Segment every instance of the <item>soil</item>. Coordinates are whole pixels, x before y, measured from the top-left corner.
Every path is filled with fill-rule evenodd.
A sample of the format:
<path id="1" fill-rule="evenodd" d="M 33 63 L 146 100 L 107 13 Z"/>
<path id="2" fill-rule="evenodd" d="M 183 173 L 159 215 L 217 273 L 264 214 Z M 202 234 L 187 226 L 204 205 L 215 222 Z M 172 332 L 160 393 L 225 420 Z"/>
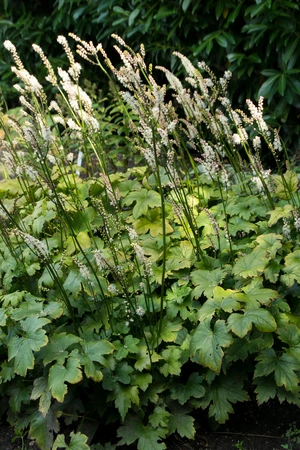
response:
<path id="1" fill-rule="evenodd" d="M 201 416 L 197 418 L 196 427 L 198 426 L 196 436 L 194 441 L 188 441 L 181 439 L 172 438 L 168 450 L 264 450 L 280 450 L 284 449 L 293 450 L 300 450 L 300 408 L 294 405 L 286 404 L 281 404 L 274 401 L 271 401 L 259 407 L 255 402 L 243 403 L 234 407 L 235 414 L 231 416 L 228 422 L 212 431 L 212 424 L 208 424 Z"/>
<path id="2" fill-rule="evenodd" d="M 300 408 L 293 405 L 285 404 L 280 404 L 274 401 L 271 401 L 261 406 L 257 406 L 255 402 L 242 404 L 235 406 L 235 413 L 226 424 L 212 430 L 212 424 L 207 422 L 206 416 L 200 413 L 195 422 L 197 430 L 195 440 L 192 441 L 172 436 L 167 443 L 167 450 L 279 450 L 300 450 Z M 13 443 L 14 433 L 12 428 L 3 423 L 0 427 L 0 450 L 40 450 L 33 440 L 24 439 L 23 447 L 20 439 L 16 439 Z"/>

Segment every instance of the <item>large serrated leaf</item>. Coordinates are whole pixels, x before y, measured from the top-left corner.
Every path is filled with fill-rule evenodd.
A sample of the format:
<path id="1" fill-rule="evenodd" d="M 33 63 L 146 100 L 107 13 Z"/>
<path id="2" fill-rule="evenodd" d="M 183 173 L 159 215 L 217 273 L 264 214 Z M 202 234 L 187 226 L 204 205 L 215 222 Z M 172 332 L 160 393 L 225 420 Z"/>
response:
<path id="1" fill-rule="evenodd" d="M 281 276 L 281 280 L 289 287 L 293 286 L 295 279 L 299 284 L 300 280 L 300 250 L 296 250 L 285 257 L 285 265 L 284 272 L 285 274 Z"/>
<path id="2" fill-rule="evenodd" d="M 168 423 L 170 415 L 170 414 L 164 407 L 160 406 L 156 406 L 154 409 L 153 413 L 149 416 L 149 422 L 152 426 L 154 429 L 159 427 L 166 428 L 168 427 Z"/>
<path id="3" fill-rule="evenodd" d="M 22 405 L 27 404 L 30 402 L 30 390 L 29 386 L 24 386 L 16 384 L 15 385 L 11 384 L 13 385 L 8 389 L 9 396 L 10 394 L 9 405 L 13 413 L 20 413 L 21 407 Z"/>
<path id="4" fill-rule="evenodd" d="M 233 273 L 244 278 L 255 277 L 262 273 L 267 265 L 268 261 L 266 257 L 266 252 L 258 247 L 258 248 L 254 249 L 251 253 L 244 256 L 237 260 L 233 268 Z"/>
<path id="5" fill-rule="evenodd" d="M 48 412 L 51 405 L 51 393 L 48 387 L 48 378 L 46 377 L 41 377 L 34 380 L 33 389 L 32 388 L 31 399 L 34 399 L 32 400 L 40 399 L 39 402 L 39 410 L 42 414 L 44 418 Z"/>
<path id="6" fill-rule="evenodd" d="M 234 310 L 239 310 L 241 307 L 239 302 L 241 299 L 241 294 L 240 294 L 233 290 L 225 290 L 219 286 L 214 289 L 213 298 L 208 300 L 203 304 L 198 313 L 198 318 L 201 322 L 208 318 L 212 318 L 214 314 L 220 310 L 231 313 Z"/>
<path id="7" fill-rule="evenodd" d="M 298 387 L 299 379 L 295 372 L 300 369 L 300 365 L 299 361 L 292 356 L 284 352 L 282 355 L 277 355 L 274 349 L 270 348 L 271 349 L 264 349 L 256 359 L 258 362 L 255 367 L 254 378 L 259 377 L 264 377 L 269 375 L 274 372 L 275 380 L 278 387 L 283 386 L 288 391 L 295 393 L 298 391 Z"/>
<path id="8" fill-rule="evenodd" d="M 134 223 L 134 228 L 138 235 L 145 234 L 149 231 L 152 237 L 156 237 L 163 234 L 162 220 L 161 215 L 158 210 L 150 210 L 147 216 L 144 216 L 138 219 Z M 166 234 L 169 234 L 173 232 L 173 228 L 168 221 L 165 221 Z"/>
<path id="9" fill-rule="evenodd" d="M 284 175 L 278 176 L 280 175 L 274 175 L 274 180 L 276 184 L 276 196 L 281 199 L 284 199 L 289 200 L 291 196 L 291 193 L 297 192 L 298 186 L 298 177 L 296 173 L 292 171 L 287 171 Z"/>
<path id="10" fill-rule="evenodd" d="M 135 365 L 134 366 L 137 370 L 142 371 L 145 369 L 150 369 L 152 364 L 159 361 L 159 360 L 163 359 L 162 356 L 155 352 L 151 352 L 151 359 L 150 361 L 149 351 L 147 347 L 145 346 L 141 346 L 140 345 L 138 354 Z"/>
<path id="11" fill-rule="evenodd" d="M 44 450 L 52 450 L 54 431 L 56 434 L 59 430 L 59 425 L 56 417 L 54 412 L 51 408 L 45 417 L 38 411 L 34 413 L 33 417 L 31 419 L 30 424 L 29 435 L 31 439 L 35 439 L 40 448 Z"/>
<path id="12" fill-rule="evenodd" d="M 178 401 L 182 406 L 191 398 L 202 398 L 205 394 L 205 390 L 202 384 L 204 378 L 198 374 L 200 373 L 192 373 L 189 378 L 185 384 L 177 383 L 179 384 L 174 384 L 171 388 L 171 398 Z"/>
<path id="13" fill-rule="evenodd" d="M 34 353 L 47 344 L 48 340 L 45 330 L 40 329 L 46 324 L 50 322 L 48 319 L 32 316 L 20 322 L 22 328 L 24 332 L 24 336 L 21 337 L 17 336 L 13 336 L 8 342 L 8 362 L 14 358 L 14 366 L 16 373 L 22 376 L 26 376 L 28 369 L 34 369 Z"/>
<path id="14" fill-rule="evenodd" d="M 103 376 L 102 372 L 95 366 L 94 362 L 106 367 L 107 366 L 107 362 L 103 355 L 112 353 L 115 348 L 110 342 L 104 340 L 100 340 L 102 341 L 80 342 L 83 350 L 83 354 L 80 361 L 84 368 L 85 375 L 89 378 L 92 378 L 93 380 L 98 382 L 102 380 Z"/>
<path id="15" fill-rule="evenodd" d="M 195 261 L 195 257 L 193 248 L 192 244 L 188 241 L 180 241 L 180 244 L 176 246 L 171 248 L 167 256 L 167 270 L 178 270 L 184 268 L 190 268 Z"/>
<path id="16" fill-rule="evenodd" d="M 226 271 L 218 268 L 213 270 L 194 270 L 191 274 L 192 281 L 195 287 L 193 294 L 194 298 L 198 298 L 204 293 L 207 297 L 211 297 L 216 286 L 218 286 L 220 282 L 224 279 L 226 275 Z"/>
<path id="17" fill-rule="evenodd" d="M 63 449 L 61 448 L 68 450 L 90 450 L 90 447 L 87 445 L 88 437 L 83 434 L 79 432 L 75 433 L 71 431 L 70 436 L 71 438 L 69 444 L 66 444 L 64 435 L 58 435 L 54 443 L 53 448 L 52 450 Z"/>
<path id="18" fill-rule="evenodd" d="M 143 215 L 147 215 L 148 209 L 161 206 L 161 197 L 157 192 L 153 190 L 141 189 L 142 190 L 131 192 L 129 193 L 122 202 L 125 205 L 130 205 L 134 202 L 136 203 L 133 209 L 133 217 L 136 219 Z"/>
<path id="19" fill-rule="evenodd" d="M 270 218 L 268 222 L 268 226 L 270 227 L 275 224 L 281 219 L 283 218 L 287 218 L 291 216 L 291 213 L 293 209 L 292 205 L 288 204 L 287 203 L 284 207 L 278 206 L 273 210 L 268 214 L 270 214 Z"/>
<path id="20" fill-rule="evenodd" d="M 166 377 L 169 375 L 180 375 L 182 364 L 180 360 L 181 353 L 181 349 L 177 347 L 168 347 L 168 348 L 164 350 L 161 354 L 165 362 L 165 364 L 160 368 L 160 372 Z"/>
<path id="21" fill-rule="evenodd" d="M 184 407 L 178 405 L 177 407 L 173 406 L 171 411 L 171 415 L 169 419 L 168 429 L 170 434 L 177 432 L 181 437 L 185 437 L 189 439 L 193 439 L 195 434 L 194 422 L 194 418 L 186 413 L 189 411 Z"/>
<path id="22" fill-rule="evenodd" d="M 0 326 L 2 327 L 6 325 L 7 316 L 6 315 L 6 309 L 2 308 L 0 308 Z"/>
<path id="23" fill-rule="evenodd" d="M 257 395 L 257 401 L 259 405 L 269 400 L 270 399 L 274 399 L 277 393 L 277 387 L 274 378 L 270 376 L 266 377 L 262 377 L 258 377 L 255 381 L 256 387 L 255 392 Z"/>
<path id="24" fill-rule="evenodd" d="M 80 362 L 78 358 L 70 357 L 67 361 L 66 365 L 58 364 L 58 363 L 51 367 L 49 373 L 49 379 L 48 384 L 51 391 L 53 397 L 59 402 L 63 402 L 65 396 L 68 390 L 66 382 L 67 383 L 75 384 L 82 380 L 82 373 L 80 369 Z"/>
<path id="25" fill-rule="evenodd" d="M 277 326 L 276 322 L 274 318 L 269 311 L 261 308 L 250 310 L 245 310 L 243 314 L 236 313 L 232 313 L 228 319 L 228 327 L 237 335 L 242 339 L 252 328 L 253 323 L 259 331 L 264 332 L 272 332 L 276 330 Z"/>
<path id="26" fill-rule="evenodd" d="M 119 428 L 117 432 L 118 436 L 122 438 L 117 445 L 130 445 L 138 440 L 137 449 L 140 450 L 162 450 L 166 449 L 166 445 L 160 441 L 165 437 L 167 432 L 167 428 L 158 427 L 154 429 L 151 425 L 144 426 L 140 418 L 136 414 L 135 416 L 129 415 L 126 419 L 125 424 Z"/>
<path id="27" fill-rule="evenodd" d="M 263 287 L 263 282 L 262 278 L 255 278 L 251 283 L 243 288 L 244 293 L 246 294 L 245 301 L 245 309 L 253 309 L 262 305 L 270 305 L 271 301 L 279 297 L 279 293 L 275 290 L 269 289 Z"/>
<path id="28" fill-rule="evenodd" d="M 50 341 L 46 348 L 42 349 L 39 355 L 43 360 L 44 364 L 46 365 L 56 360 L 59 364 L 63 364 L 66 358 L 68 357 L 69 353 L 66 349 L 75 344 L 81 341 L 81 338 L 72 334 L 68 334 L 64 332 L 60 333 L 56 333 L 51 336 Z"/>
<path id="29" fill-rule="evenodd" d="M 234 412 L 233 409 L 232 404 L 239 402 L 247 401 L 249 399 L 247 393 L 243 388 L 243 382 L 239 377 L 227 375 L 221 375 L 215 379 L 211 385 L 203 401 L 204 406 L 208 406 L 210 403 L 209 412 L 209 416 L 215 418 L 218 423 L 224 423 L 228 420 L 229 414 Z"/>
<path id="30" fill-rule="evenodd" d="M 281 242 L 284 236 L 273 233 L 268 233 L 270 234 L 265 234 L 258 236 L 256 240 L 259 244 L 259 248 L 265 249 L 269 254 L 271 258 L 275 258 L 277 251 L 282 247 L 282 243 Z"/>
<path id="31" fill-rule="evenodd" d="M 123 422 L 126 416 L 129 409 L 132 404 L 139 406 L 140 400 L 139 398 L 138 387 L 129 385 L 127 386 L 123 385 L 120 383 L 116 383 L 114 391 L 109 397 L 109 399 L 114 400 L 115 406 L 119 412 Z"/>
<path id="32" fill-rule="evenodd" d="M 199 324 L 194 333 L 191 340 L 190 349 L 191 354 L 196 356 L 194 358 L 200 362 L 203 366 L 208 367 L 213 371 L 219 373 L 221 369 L 222 360 L 224 355 L 222 348 L 229 347 L 233 342 L 233 338 L 226 325 L 223 320 L 217 320 L 212 330 L 210 320 L 210 319 L 208 319 Z"/>
<path id="33" fill-rule="evenodd" d="M 182 327 L 182 320 L 178 317 L 172 320 L 171 320 L 166 316 L 164 316 L 161 322 L 160 338 L 165 342 L 175 342 L 176 339 L 178 334 Z"/>

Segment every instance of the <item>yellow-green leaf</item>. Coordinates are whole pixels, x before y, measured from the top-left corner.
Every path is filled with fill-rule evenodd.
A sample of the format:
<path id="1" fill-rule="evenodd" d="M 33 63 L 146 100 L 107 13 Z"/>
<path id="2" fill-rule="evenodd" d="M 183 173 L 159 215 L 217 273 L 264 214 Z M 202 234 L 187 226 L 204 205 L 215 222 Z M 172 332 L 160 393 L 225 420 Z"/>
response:
<path id="1" fill-rule="evenodd" d="M 56 364 L 50 368 L 49 375 L 49 387 L 51 391 L 53 397 L 59 402 L 63 402 L 65 396 L 68 390 L 66 382 L 67 383 L 75 384 L 82 380 L 82 373 L 80 367 L 80 362 L 78 358 L 70 357 L 67 361 L 66 365 Z"/>

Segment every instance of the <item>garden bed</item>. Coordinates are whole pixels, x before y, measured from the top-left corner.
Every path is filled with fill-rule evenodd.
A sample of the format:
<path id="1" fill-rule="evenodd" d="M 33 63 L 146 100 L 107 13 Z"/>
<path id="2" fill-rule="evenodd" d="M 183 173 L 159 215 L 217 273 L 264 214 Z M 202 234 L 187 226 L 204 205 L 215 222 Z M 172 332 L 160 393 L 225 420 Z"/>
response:
<path id="1" fill-rule="evenodd" d="M 280 450 L 285 449 L 292 450 L 296 450 L 300 449 L 300 411 L 298 407 L 284 403 L 280 404 L 275 401 L 270 401 L 266 404 L 258 407 L 255 402 L 251 402 L 236 406 L 235 413 L 225 425 L 220 426 L 214 431 L 211 430 L 211 424 L 208 424 L 204 414 L 198 417 L 195 424 L 197 431 L 194 440 L 183 439 L 178 436 L 174 436 L 170 437 L 167 443 L 167 450 L 230 450 L 234 449 L 245 450 Z M 18 450 L 22 448 L 21 443 L 21 439 L 16 439 L 12 442 L 15 435 L 13 429 L 6 424 L 0 424 L 0 450 Z M 26 450 L 38 450 L 39 448 L 33 440 L 25 439 L 24 441 Z M 118 448 L 123 448 L 129 449 L 128 446 Z M 106 437 L 109 441 L 111 436 Z"/>
<path id="2" fill-rule="evenodd" d="M 104 110 L 93 109 L 93 100 L 78 84 L 80 70 L 64 37 L 57 37 L 71 62 L 68 72 L 58 68 L 59 80 L 39 46 L 34 47 L 49 71 L 48 79 L 59 93 L 58 101 L 46 106 L 46 94 L 37 79 L 25 70 L 11 41 L 3 43 L 14 58 L 20 80 L 21 103 L 26 110 L 18 122 L 12 117 L 1 116 L 1 125 L 5 133 L 3 156 L 4 178 L 0 183 L 0 355 L 0 393 L 5 413 L 17 436 L 31 436 L 42 450 L 114 450 L 121 448 L 144 450 L 174 450 L 178 448 L 293 450 L 299 445 L 300 363 L 300 200 L 298 167 L 288 160 L 287 151 L 276 129 L 270 129 L 263 118 L 263 97 L 256 104 L 247 99 L 248 113 L 233 109 L 227 94 L 230 71 L 219 80 L 203 62 L 196 69 L 184 55 L 176 53 L 188 73 L 183 83 L 162 66 L 174 95 L 169 103 L 165 86 L 159 86 L 143 61 L 144 47 L 137 55 L 116 36 L 118 51 L 124 64 L 118 71 L 100 46 L 96 48 L 73 35 L 82 56 L 101 57 L 126 91 L 116 95 L 116 110 L 120 116 L 111 128 Z M 110 171 L 122 153 L 135 161 L 126 172 Z M 264 168 L 260 156 L 267 150 L 275 158 L 276 173 Z M 120 121 L 124 125 L 115 137 Z"/>

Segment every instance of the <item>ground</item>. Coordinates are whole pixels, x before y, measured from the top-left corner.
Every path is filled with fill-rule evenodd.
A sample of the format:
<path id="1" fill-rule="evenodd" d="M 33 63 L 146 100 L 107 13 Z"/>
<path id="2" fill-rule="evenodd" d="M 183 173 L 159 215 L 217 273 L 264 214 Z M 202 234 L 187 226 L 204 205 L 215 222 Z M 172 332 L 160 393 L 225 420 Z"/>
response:
<path id="1" fill-rule="evenodd" d="M 167 450 L 260 450 L 300 450 L 300 409 L 293 405 L 285 404 L 280 404 L 274 401 L 271 401 L 259 407 L 255 402 L 243 403 L 235 407 L 235 413 L 226 424 L 219 427 L 214 431 L 210 429 L 208 432 L 209 425 L 202 420 L 201 426 L 201 416 L 197 421 L 198 427 L 195 441 L 176 440 L 174 437 Z"/>
<path id="2" fill-rule="evenodd" d="M 171 437 L 167 443 L 167 450 L 280 450 L 300 450 L 300 409 L 294 405 L 282 404 L 273 401 L 259 407 L 254 402 L 241 404 L 235 407 L 235 413 L 226 424 L 219 427 L 213 431 L 207 422 L 204 415 L 197 416 L 196 421 L 197 433 L 194 441 L 188 441 L 177 437 Z M 26 439 L 23 447 L 20 439 L 12 440 L 14 436 L 13 430 L 8 426 L 3 423 L 0 427 L 0 450 L 40 450 L 34 442 Z"/>

